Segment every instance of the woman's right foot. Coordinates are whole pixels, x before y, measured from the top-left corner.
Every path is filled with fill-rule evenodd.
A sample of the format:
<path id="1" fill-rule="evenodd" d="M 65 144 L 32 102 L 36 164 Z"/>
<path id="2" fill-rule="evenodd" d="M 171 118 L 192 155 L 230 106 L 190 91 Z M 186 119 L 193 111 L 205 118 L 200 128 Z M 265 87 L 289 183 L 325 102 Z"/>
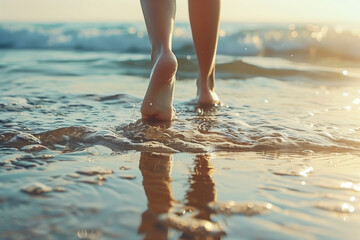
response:
<path id="1" fill-rule="evenodd" d="M 154 63 L 150 78 L 150 80 L 147 91 L 144 98 L 141 108 L 142 120 L 160 121 L 171 121 L 173 117 L 173 96 L 175 80 L 175 76 L 177 69 L 178 64 L 175 55 L 170 51 L 160 53 L 154 60 Z"/>
<path id="2" fill-rule="evenodd" d="M 198 91 L 198 94 L 196 99 L 199 106 L 220 106 L 221 104 L 221 102 L 215 91 L 208 89 L 202 89 Z"/>
<path id="3" fill-rule="evenodd" d="M 214 84 L 213 73 L 208 80 L 207 78 L 206 81 L 201 81 L 198 77 L 197 84 L 197 95 L 196 100 L 198 105 L 201 106 L 220 106 L 221 102 L 219 98 L 214 90 Z"/>

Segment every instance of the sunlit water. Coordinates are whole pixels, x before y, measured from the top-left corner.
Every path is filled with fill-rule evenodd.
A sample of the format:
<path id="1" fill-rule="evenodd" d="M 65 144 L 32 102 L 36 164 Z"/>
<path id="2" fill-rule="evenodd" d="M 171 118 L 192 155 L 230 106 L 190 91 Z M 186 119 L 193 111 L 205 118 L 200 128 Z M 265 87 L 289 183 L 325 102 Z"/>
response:
<path id="1" fill-rule="evenodd" d="M 360 167 L 359 162 L 360 140 L 360 55 L 358 51 L 358 33 L 337 27 L 305 26 L 252 27 L 225 25 L 220 34 L 216 88 L 224 106 L 208 109 L 197 108 L 194 99 L 196 92 L 195 83 L 197 67 L 189 36 L 189 29 L 181 25 L 176 29 L 174 47 L 179 63 L 174 106 L 176 110 L 175 119 L 170 123 L 142 123 L 139 112 L 151 67 L 146 36 L 141 25 L 121 25 L 117 33 L 115 25 L 51 25 L 9 25 L 0 28 L 0 131 L 0 239 L 186 239 L 190 238 L 229 239 L 356 239 L 360 234 L 358 226 L 360 219 Z M 349 44 L 334 44 L 340 40 Z"/>

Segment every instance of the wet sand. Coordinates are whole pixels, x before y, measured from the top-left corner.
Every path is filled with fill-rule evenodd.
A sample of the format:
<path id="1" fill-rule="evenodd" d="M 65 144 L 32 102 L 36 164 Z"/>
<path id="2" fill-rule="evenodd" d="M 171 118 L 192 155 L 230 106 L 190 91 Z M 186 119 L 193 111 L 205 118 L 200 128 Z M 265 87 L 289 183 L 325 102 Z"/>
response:
<path id="1" fill-rule="evenodd" d="M 116 153 L 105 147 L 96 145 L 77 152 L 70 152 L 40 160 L 42 154 L 50 155 L 49 150 L 37 151 L 36 167 L 20 168 L 15 162 L 29 162 L 26 154 L 18 155 L 12 165 L 3 165 L 0 177 L 1 181 L 1 234 L 3 239 L 18 239 L 24 236 L 29 239 L 61 238 L 84 239 L 175 239 L 189 237 L 213 239 L 259 239 L 353 239 L 359 232 L 357 226 L 360 216 L 357 210 L 360 206 L 358 198 L 360 190 L 358 156 L 350 154 L 304 153 L 305 154 L 270 152 L 245 152 L 237 153 L 221 152 L 209 154 L 190 154 L 186 153 L 166 154 L 143 152 Z M 2 153 L 14 151 L 10 149 L 2 149 Z"/>

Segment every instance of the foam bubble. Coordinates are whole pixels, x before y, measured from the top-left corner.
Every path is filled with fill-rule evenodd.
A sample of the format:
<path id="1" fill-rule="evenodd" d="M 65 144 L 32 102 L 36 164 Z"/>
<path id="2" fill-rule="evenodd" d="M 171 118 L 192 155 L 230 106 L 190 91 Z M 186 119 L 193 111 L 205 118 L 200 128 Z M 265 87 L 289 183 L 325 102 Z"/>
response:
<path id="1" fill-rule="evenodd" d="M 82 169 L 77 171 L 77 173 L 85 175 L 90 175 L 88 176 L 103 174 L 112 174 L 113 172 L 113 170 L 103 167 L 95 166 L 97 167 L 93 166 L 95 167 L 90 167 Z"/>
<path id="2" fill-rule="evenodd" d="M 212 212 L 216 213 L 217 214 L 222 214 L 231 215 L 238 214 L 250 216 L 262 214 L 266 213 L 271 210 L 275 208 L 274 207 L 271 203 L 267 203 L 241 202 L 229 201 L 227 202 L 212 202 L 208 204 L 208 206 Z"/>
<path id="3" fill-rule="evenodd" d="M 13 138 L 8 141 L 9 144 L 20 145 L 41 144 L 41 141 L 33 135 L 32 134 L 20 132 L 21 133 L 16 134 Z"/>
<path id="4" fill-rule="evenodd" d="M 225 234 L 220 225 L 206 220 L 187 217 L 183 217 L 177 216 L 176 214 L 168 213 L 170 214 L 165 214 L 160 216 L 160 221 L 168 227 L 171 227 L 180 231 L 185 232 L 191 235 L 209 236 L 220 236 Z"/>
<path id="5" fill-rule="evenodd" d="M 22 189 L 23 192 L 34 195 L 39 195 L 53 191 L 53 189 L 51 187 L 47 186 L 44 184 L 37 182 L 31 184 L 27 186 L 26 186 L 23 188 Z"/>
<path id="6" fill-rule="evenodd" d="M 23 147 L 21 150 L 27 152 L 37 152 L 45 150 L 49 150 L 48 148 L 42 145 L 38 144 L 34 144 L 32 145 L 28 145 Z"/>
<path id="7" fill-rule="evenodd" d="M 336 202 L 335 203 L 331 202 L 320 202 L 315 205 L 318 208 L 326 210 L 333 212 L 342 213 L 352 213 L 355 211 L 355 207 L 352 205 L 348 203 Z"/>
<path id="8" fill-rule="evenodd" d="M 1 98 L 0 99 L 0 110 L 11 111 L 21 111 L 30 109 L 33 107 L 29 104 L 28 104 L 26 99 L 18 97 L 3 97 Z"/>

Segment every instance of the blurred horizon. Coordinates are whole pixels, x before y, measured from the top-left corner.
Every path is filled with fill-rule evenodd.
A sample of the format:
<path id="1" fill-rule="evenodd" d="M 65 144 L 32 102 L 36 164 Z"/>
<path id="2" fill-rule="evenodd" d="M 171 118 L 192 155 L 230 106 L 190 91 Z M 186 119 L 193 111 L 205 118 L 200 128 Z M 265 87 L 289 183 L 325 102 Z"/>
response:
<path id="1" fill-rule="evenodd" d="M 228 22 L 255 23 L 307 23 L 348 24 L 360 24 L 360 1 L 352 0 L 304 0 L 300 3 L 294 0 L 277 0 L 272 2 L 264 0 L 255 0 L 247 2 L 236 0 L 222 0 L 221 22 Z M 143 18 L 140 1 L 128 0 L 105 0 L 101 1 L 93 0 L 75 0 L 71 1 L 51 0 L 0 0 L 0 22 L 30 22 L 37 23 L 82 22 L 86 23 L 107 22 L 142 22 Z M 177 0 L 176 22 L 188 22 L 187 0 Z"/>

